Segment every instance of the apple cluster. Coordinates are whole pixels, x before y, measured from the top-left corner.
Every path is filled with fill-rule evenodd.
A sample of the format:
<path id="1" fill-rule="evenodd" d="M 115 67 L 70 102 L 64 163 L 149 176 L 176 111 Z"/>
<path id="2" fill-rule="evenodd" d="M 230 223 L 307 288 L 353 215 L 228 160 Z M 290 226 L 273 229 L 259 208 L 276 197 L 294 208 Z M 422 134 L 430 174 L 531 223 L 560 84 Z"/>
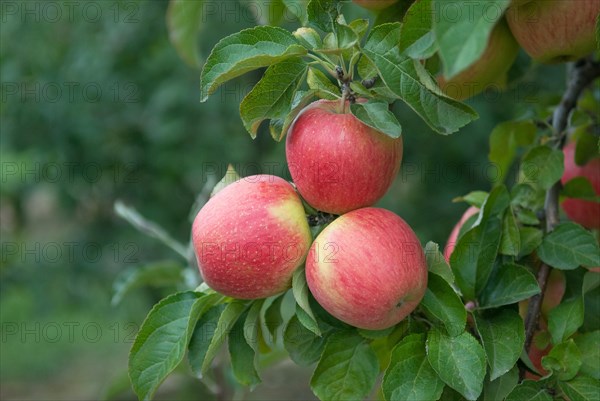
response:
<path id="1" fill-rule="evenodd" d="M 293 184 L 276 176 L 260 175 L 243 178 L 227 186 L 210 199 L 199 212 L 193 224 L 192 237 L 200 272 L 206 284 L 217 292 L 239 299 L 257 299 L 276 295 L 290 288 L 294 272 L 304 265 L 308 287 L 318 303 L 336 318 L 354 326 L 367 329 L 383 329 L 398 323 L 414 310 L 424 295 L 427 285 L 427 269 L 425 256 L 418 238 L 409 225 L 401 218 L 388 210 L 372 207 L 388 190 L 400 168 L 403 147 L 401 138 L 394 139 L 364 124 L 349 112 L 348 102 L 319 100 L 306 107 L 296 118 L 288 132 L 286 143 L 286 155 Z M 314 209 L 336 217 L 313 239 L 302 199 Z"/>

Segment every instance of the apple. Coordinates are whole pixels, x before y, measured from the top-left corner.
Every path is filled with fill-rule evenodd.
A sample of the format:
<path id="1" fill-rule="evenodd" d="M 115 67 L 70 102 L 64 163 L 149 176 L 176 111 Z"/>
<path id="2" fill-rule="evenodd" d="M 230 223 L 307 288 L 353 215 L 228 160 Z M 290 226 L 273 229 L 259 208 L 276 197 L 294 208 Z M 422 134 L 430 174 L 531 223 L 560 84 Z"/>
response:
<path id="1" fill-rule="evenodd" d="M 548 355 L 552 347 L 549 341 L 547 341 L 548 333 L 545 331 L 539 331 L 533 335 L 534 337 L 530 347 L 528 355 L 533 365 L 542 375 L 540 376 L 527 370 L 524 378 L 537 381 L 543 376 L 546 376 L 549 373 L 543 368 L 541 360 L 544 356 Z"/>
<path id="2" fill-rule="evenodd" d="M 334 214 L 342 214 L 355 209 L 372 205 L 382 197 L 390 187 L 400 168 L 403 146 L 402 138 L 394 139 L 364 124 L 350 113 L 348 102 L 343 108 L 339 101 L 319 100 L 311 104 L 301 112 L 288 131 L 286 142 L 286 155 L 291 176 L 300 194 L 312 206 L 321 211 Z"/>
<path id="3" fill-rule="evenodd" d="M 571 142 L 565 146 L 563 150 L 564 156 L 564 172 L 561 181 L 564 184 L 572 179 L 576 177 L 584 177 L 588 179 L 593 187 L 597 195 L 600 195 L 600 157 L 592 159 L 585 166 L 578 166 L 575 162 L 575 143 Z M 596 202 L 579 199 L 569 198 L 562 203 L 562 207 L 569 219 L 589 229 L 600 229 L 600 203 Z"/>
<path id="4" fill-rule="evenodd" d="M 487 46 L 484 52 L 478 60 L 457 75 L 448 79 L 442 76 L 438 76 L 438 83 L 445 94 L 453 98 L 460 100 L 464 100 L 473 96 L 489 88 L 504 89 L 506 85 L 507 73 L 517 56 L 519 47 L 508 27 L 507 23 L 503 17 L 496 25 L 491 32 Z"/>
<path id="5" fill-rule="evenodd" d="M 506 16 L 512 32 L 517 41 L 534 60 L 543 63 L 557 63 L 576 60 L 596 50 L 595 26 L 597 17 L 600 11 L 600 0 L 537 0 L 525 1 L 521 0 L 512 4 L 507 11 Z"/>
<path id="6" fill-rule="evenodd" d="M 311 247 L 306 260 L 306 276 L 309 289 L 319 304 L 332 315 L 342 321 L 359 328 L 375 330 L 388 328 L 400 322 L 416 308 L 424 295 L 427 285 L 427 267 L 425 257 L 419 239 L 407 223 L 397 215 L 387 210 L 378 208 L 362 208 L 343 215 L 335 220 L 320 233 Z"/>
<path id="7" fill-rule="evenodd" d="M 279 177 L 268 175 L 256 175 L 243 178 L 227 186 L 210 199 L 197 215 L 192 225 L 192 239 L 201 275 L 208 286 L 216 291 L 228 296 L 243 299 L 255 299 L 268 297 L 282 292 L 290 287 L 292 274 L 305 260 L 312 238 L 301 200 L 291 184 Z"/>
<path id="8" fill-rule="evenodd" d="M 376 11 L 381 10 L 390 6 L 399 1 L 397 0 L 353 0 L 354 3 L 362 7 L 367 9 Z"/>
<path id="9" fill-rule="evenodd" d="M 458 237 L 462 227 L 469 218 L 479 212 L 479 209 L 471 205 L 464 213 L 457 224 L 455 225 L 450 234 L 444 249 L 444 257 L 448 262 L 451 255 L 454 250 L 459 238 Z"/>

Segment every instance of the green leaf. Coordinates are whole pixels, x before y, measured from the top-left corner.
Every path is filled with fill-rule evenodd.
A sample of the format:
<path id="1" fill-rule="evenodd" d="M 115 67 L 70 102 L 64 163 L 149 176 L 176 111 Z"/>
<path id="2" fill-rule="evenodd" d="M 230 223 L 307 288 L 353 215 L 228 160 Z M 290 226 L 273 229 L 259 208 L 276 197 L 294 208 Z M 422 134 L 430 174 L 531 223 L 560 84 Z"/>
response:
<path id="1" fill-rule="evenodd" d="M 525 268 L 515 264 L 506 264 L 495 268 L 486 287 L 481 295 L 480 304 L 481 308 L 489 308 L 512 304 L 540 293 L 540 289 L 537 281 L 534 275 Z"/>
<path id="2" fill-rule="evenodd" d="M 566 381 L 575 377 L 581 366 L 581 352 L 573 340 L 574 339 L 569 339 L 569 340 L 556 345 L 550 350 L 549 354 L 543 357 L 541 361 L 544 368 L 546 370 L 553 373 L 559 380 Z"/>
<path id="3" fill-rule="evenodd" d="M 270 305 L 265 309 L 264 316 L 264 322 L 266 326 L 270 336 L 273 340 L 274 343 L 278 329 L 283 323 L 283 319 L 281 313 L 282 313 L 281 309 L 282 303 L 284 299 L 285 294 L 281 294 L 283 295 L 276 296 Z"/>
<path id="4" fill-rule="evenodd" d="M 363 49 L 363 53 L 375 66 L 383 82 L 394 95 L 408 104 L 432 129 L 441 134 L 447 135 L 455 132 L 460 128 L 477 118 L 477 114 L 469 107 L 442 94 L 437 87 L 434 80 L 419 62 L 401 54 L 398 45 L 400 39 L 401 23 L 390 23 L 377 26 L 372 30 Z"/>
<path id="5" fill-rule="evenodd" d="M 591 267 L 600 266 L 600 249 L 597 242 L 592 233 L 575 223 L 568 222 L 559 225 L 549 234 L 543 239 L 542 243 L 538 248 L 538 254 L 541 260 L 552 267 L 563 270 L 573 270 L 581 265 Z"/>
<path id="6" fill-rule="evenodd" d="M 312 321 L 305 326 L 309 329 L 314 332 L 317 336 L 321 335 L 317 322 L 309 303 L 309 292 L 305 274 L 305 268 L 299 268 L 293 273 L 292 282 L 292 291 L 298 307 L 307 315 L 305 317 L 301 312 L 298 316 L 302 324 L 305 324 L 307 318 Z"/>
<path id="7" fill-rule="evenodd" d="M 535 184 L 544 190 L 548 189 L 555 183 L 559 181 L 563 174 L 564 168 L 564 156 L 562 151 L 553 149 L 547 146 L 543 145 L 532 148 L 525 154 L 522 161 L 520 174 L 521 178 L 520 182 Z"/>
<path id="8" fill-rule="evenodd" d="M 203 68 L 201 76 L 201 102 L 206 101 L 209 95 L 213 93 L 220 85 L 229 80 L 248 72 L 262 67 L 266 67 L 292 57 L 306 54 L 307 50 L 301 46 L 295 37 L 285 29 L 268 26 L 259 26 L 243 30 L 219 41 L 210 54 Z"/>
<path id="9" fill-rule="evenodd" d="M 188 361 L 190 366 L 195 374 L 200 377 L 202 376 L 202 365 L 206 356 L 207 351 L 212 339 L 215 335 L 216 329 L 220 317 L 227 304 L 218 304 L 213 306 L 204 313 L 198 321 L 194 329 L 194 331 L 189 344 Z"/>
<path id="10" fill-rule="evenodd" d="M 244 325 L 246 320 L 243 315 L 235 323 L 228 337 L 228 347 L 234 376 L 239 383 L 243 385 L 253 387 L 261 382 L 261 380 L 256 368 L 256 356 L 255 349 L 248 344 L 245 338 L 245 332 Z"/>
<path id="11" fill-rule="evenodd" d="M 455 337 L 449 337 L 434 329 L 429 332 L 427 342 L 427 356 L 431 365 L 445 383 L 457 391 L 469 400 L 476 400 L 481 393 L 486 371 L 486 366 L 485 353 L 481 346 L 473 336 L 467 332 Z"/>
<path id="12" fill-rule="evenodd" d="M 584 318 L 584 305 L 582 297 L 578 297 L 573 299 L 563 302 L 549 312 L 548 321 L 548 328 L 552 337 L 552 342 L 555 344 L 559 344 L 576 332 L 579 327 L 583 324 Z"/>
<path id="13" fill-rule="evenodd" d="M 598 361 L 600 361 L 600 330 L 595 331 L 578 335 L 574 339 L 575 343 L 582 352 L 581 360 L 582 364 L 580 371 L 581 373 L 592 377 L 600 381 L 600 365 Z"/>
<path id="14" fill-rule="evenodd" d="M 284 121 L 282 122 L 282 126 L 275 137 L 273 138 L 280 142 L 288 131 L 292 124 L 302 111 L 320 94 L 320 90 L 311 90 L 305 91 L 298 91 L 295 96 L 292 106 L 291 110 L 288 114 Z"/>
<path id="15" fill-rule="evenodd" d="M 373 340 L 382 338 L 387 337 L 395 330 L 396 326 L 392 326 L 385 329 L 380 330 L 376 330 L 362 329 L 360 328 L 357 330 L 360 335 L 368 339 L 373 339 Z"/>
<path id="16" fill-rule="evenodd" d="M 435 39 L 438 45 L 439 53 L 444 65 L 444 74 L 445 78 L 451 78 L 467 68 L 480 58 L 486 49 L 490 34 L 494 26 L 502 16 L 503 12 L 510 5 L 510 0 L 489 0 L 485 2 L 454 1 L 449 3 L 437 2 L 435 9 L 434 27 Z M 489 6 L 495 11 L 491 14 L 487 12 Z M 452 6 L 453 12 L 448 5 Z"/>
<path id="17" fill-rule="evenodd" d="M 245 312 L 248 306 L 248 303 L 244 301 L 234 300 L 225 307 L 220 315 L 213 334 L 211 338 L 204 340 L 208 340 L 208 345 L 201 365 L 200 372 L 204 375 L 210 367 L 212 362 L 218 351 L 240 316 Z M 206 336 L 206 334 L 196 330 L 194 332 L 194 337 L 199 337 Z M 194 338 L 191 343 L 195 343 Z M 191 348 L 189 352 L 193 352 Z"/>
<path id="18" fill-rule="evenodd" d="M 571 401 L 600 401 L 600 394 L 598 390 L 600 387 L 600 380 L 585 376 L 579 376 L 568 382 L 558 382 L 560 388 Z"/>
<path id="19" fill-rule="evenodd" d="M 318 323 L 315 318 L 309 315 L 300 305 L 296 305 L 296 309 L 295 314 L 303 326 L 318 336 L 322 336 L 320 330 Z"/>
<path id="20" fill-rule="evenodd" d="M 172 261 L 162 261 L 146 265 L 129 268 L 118 275 L 113 285 L 114 294 L 111 300 L 111 305 L 118 305 L 127 294 L 133 289 L 147 286 L 165 288 L 163 287 L 176 286 L 185 282 L 184 269 L 179 263 Z"/>
<path id="21" fill-rule="evenodd" d="M 165 378 L 174 370 L 184 357 L 186 348 L 190 340 L 191 334 L 196 322 L 207 307 L 211 305 L 219 296 L 203 295 L 199 293 L 190 291 L 174 294 L 162 300 L 152 308 L 142 325 L 137 335 L 129 356 L 129 373 L 133 388 L 140 399 L 150 399 Z"/>
<path id="22" fill-rule="evenodd" d="M 402 129 L 396 117 L 389 109 L 389 105 L 387 102 L 379 100 L 370 100 L 366 103 L 353 103 L 350 108 L 353 115 L 366 125 L 392 138 L 399 138 L 401 135 Z"/>
<path id="23" fill-rule="evenodd" d="M 507 189 L 504 185 L 499 185 L 493 189 L 485 200 L 482 206 L 484 219 L 490 216 L 497 216 L 502 217 L 505 211 L 510 205 L 510 196 Z"/>
<path id="24" fill-rule="evenodd" d="M 439 250 L 439 245 L 431 241 L 426 244 L 425 251 L 428 269 L 429 272 L 436 274 L 441 277 L 445 280 L 450 284 L 454 283 L 454 275 L 450 267 L 447 263 L 443 255 Z"/>
<path id="25" fill-rule="evenodd" d="M 335 30 L 336 25 L 336 21 L 340 11 L 339 0 L 310 0 L 307 6 L 307 15 L 309 24 L 325 32 L 331 32 Z"/>
<path id="26" fill-rule="evenodd" d="M 291 108 L 295 93 L 305 77 L 308 67 L 307 63 L 300 58 L 293 57 L 273 65 L 267 69 L 263 77 L 249 93 L 245 96 L 240 105 L 240 113 L 244 126 L 253 138 L 255 138 L 259 127 L 262 122 L 267 119 L 284 119 Z"/>
<path id="27" fill-rule="evenodd" d="M 429 275 L 427 289 L 421 304 L 431 315 L 444 324 L 446 330 L 450 336 L 458 336 L 464 331 L 467 315 L 466 310 L 461 300 L 448 283 L 443 278 L 431 273 Z"/>
<path id="28" fill-rule="evenodd" d="M 323 336 L 318 336 L 301 324 L 297 316 L 293 316 L 286 328 L 284 335 L 284 347 L 288 352 L 291 359 L 297 364 L 303 366 L 307 366 L 312 364 L 319 360 L 328 338 L 328 333 L 324 333 Z"/>
<path id="29" fill-rule="evenodd" d="M 426 339 L 424 334 L 414 334 L 406 337 L 393 349 L 390 363 L 384 375 L 382 386 L 382 390 L 386 401 L 410 401 L 437 400 L 441 395 L 444 387 L 444 383 L 440 379 L 427 360 L 425 349 L 425 343 Z"/>
<path id="30" fill-rule="evenodd" d="M 302 25 L 307 25 L 307 0 L 281 0 L 286 7 L 289 12 L 290 13 L 285 15 L 291 15 L 295 16 Z"/>
<path id="31" fill-rule="evenodd" d="M 589 126 L 587 127 L 583 126 L 578 128 L 576 136 L 577 138 L 574 158 L 576 165 L 580 166 L 584 166 L 591 160 L 599 156 L 598 141 L 598 137 L 592 134 Z"/>
<path id="32" fill-rule="evenodd" d="M 493 315 L 484 317 L 476 317 L 476 322 L 477 330 L 480 334 L 483 346 L 487 356 L 487 360 L 490 367 L 490 380 L 493 381 L 507 373 L 517 362 L 521 354 L 525 340 L 525 332 L 523 320 L 517 312 L 506 309 Z"/>
<path id="33" fill-rule="evenodd" d="M 544 384 L 537 381 L 526 380 L 515 387 L 513 391 L 508 395 L 505 401 L 552 401 L 553 397 L 549 394 Z"/>
<path id="34" fill-rule="evenodd" d="M 360 39 L 365 35 L 368 30 L 369 26 L 369 20 L 367 19 L 356 19 L 349 23 L 348 26 L 355 32 L 359 39 Z"/>
<path id="35" fill-rule="evenodd" d="M 522 183 L 514 186 L 511 191 L 511 202 L 513 205 L 533 211 L 537 210 L 543 207 L 544 200 L 545 196 L 545 191 L 540 190 L 536 188 L 529 184 Z"/>
<path id="36" fill-rule="evenodd" d="M 498 174 L 491 180 L 495 183 L 503 183 L 515 157 L 518 146 L 526 146 L 533 143 L 537 130 L 535 124 L 531 121 L 509 121 L 502 123 L 495 127 L 490 136 L 490 150 L 488 158 L 496 167 Z"/>
<path id="37" fill-rule="evenodd" d="M 483 401 L 503 401 L 506 397 L 516 386 L 518 382 L 519 376 L 518 368 L 515 365 L 510 371 L 503 375 L 492 381 L 485 381 L 483 392 Z"/>
<path id="38" fill-rule="evenodd" d="M 597 195 L 594 188 L 591 183 L 586 177 L 580 176 L 572 179 L 565 183 L 561 191 L 561 195 L 569 198 L 582 199 L 595 202 L 600 202 L 600 196 Z"/>
<path id="39" fill-rule="evenodd" d="M 399 47 L 400 52 L 414 59 L 429 59 L 438 50 L 433 31 L 433 23 L 432 0 L 417 0 L 408 10 L 404 18 L 400 36 Z"/>
<path id="40" fill-rule="evenodd" d="M 473 191 L 463 196 L 454 198 L 452 201 L 455 202 L 459 202 L 463 201 L 467 203 L 472 206 L 479 208 L 482 206 L 486 199 L 490 195 L 484 191 Z"/>
<path id="41" fill-rule="evenodd" d="M 320 360 L 313 374 L 310 384 L 315 395 L 322 400 L 334 401 L 338 400 L 342 401 L 363 399 L 370 393 L 376 381 L 379 371 L 377 356 L 364 338 L 354 332 L 340 332 L 329 337 Z"/>
<path id="42" fill-rule="evenodd" d="M 518 258 L 521 258 L 532 253 L 538 246 L 542 243 L 543 233 L 540 229 L 532 227 L 519 227 L 519 233 L 521 248 L 519 253 Z"/>
<path id="43" fill-rule="evenodd" d="M 214 187 L 211 192 L 210 196 L 211 198 L 223 189 L 229 185 L 237 181 L 242 178 L 235 169 L 233 165 L 229 164 L 227 170 L 225 174 L 222 178 Z"/>
<path id="44" fill-rule="evenodd" d="M 201 26 L 201 19 L 204 1 L 170 0 L 166 15 L 169 38 L 181 58 L 189 65 L 196 68 L 200 67 L 199 45 L 198 41 L 199 33 Z"/>
<path id="45" fill-rule="evenodd" d="M 302 27 L 297 29 L 297 30 L 293 32 L 294 37 L 308 49 L 310 50 L 317 49 L 322 47 L 322 41 L 320 36 L 314 29 L 307 27 Z"/>
<path id="46" fill-rule="evenodd" d="M 327 99 L 334 100 L 339 98 L 340 89 L 334 84 L 331 81 L 323 72 L 315 68 L 309 68 L 307 77 L 307 81 L 309 88 L 318 91 L 318 97 Z"/>
<path id="47" fill-rule="evenodd" d="M 502 233 L 499 252 L 501 254 L 515 256 L 519 255 L 521 245 L 520 240 L 519 228 L 511 207 L 509 207 L 505 212 L 502 225 Z"/>
<path id="48" fill-rule="evenodd" d="M 474 299 L 477 292 L 484 287 L 487 281 L 499 248 L 502 231 L 501 230 L 501 221 L 499 217 L 492 216 L 467 232 L 457 241 L 456 246 L 450 258 L 450 264 L 456 276 L 456 281 L 464 296 L 468 300 Z"/>
<path id="49" fill-rule="evenodd" d="M 262 300 L 256 300 L 252 303 L 244 322 L 243 330 L 243 334 L 246 341 L 249 346 L 256 352 L 258 352 L 260 337 L 262 335 L 261 322 L 260 317 L 262 308 L 264 304 L 265 300 L 261 299 Z"/>

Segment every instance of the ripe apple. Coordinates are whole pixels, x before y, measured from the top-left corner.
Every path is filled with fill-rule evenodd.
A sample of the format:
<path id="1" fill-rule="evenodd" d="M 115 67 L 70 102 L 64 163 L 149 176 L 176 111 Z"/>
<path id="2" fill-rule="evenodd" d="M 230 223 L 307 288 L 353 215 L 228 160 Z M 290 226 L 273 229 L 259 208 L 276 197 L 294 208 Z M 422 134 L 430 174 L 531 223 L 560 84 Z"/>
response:
<path id="1" fill-rule="evenodd" d="M 455 99 L 462 100 L 469 98 L 489 88 L 493 88 L 497 90 L 504 89 L 506 85 L 507 72 L 516 59 L 519 47 L 508 27 L 507 23 L 503 17 L 496 25 L 491 32 L 486 49 L 482 55 L 477 61 L 454 77 L 446 79 L 442 76 L 438 76 L 438 83 L 445 94 Z"/>
<path id="2" fill-rule="evenodd" d="M 306 276 L 308 285 L 317 302 L 333 316 L 349 324 L 360 328 L 376 330 L 388 328 L 398 323 L 414 310 L 425 294 L 427 283 L 427 268 L 424 254 L 419 239 L 407 223 L 392 212 L 378 208 L 364 208 L 352 211 L 336 219 L 319 234 L 309 251 L 306 262 Z"/>
<path id="3" fill-rule="evenodd" d="M 372 205 L 384 195 L 391 185 L 400 168 L 403 147 L 402 138 L 394 139 L 364 124 L 350 113 L 348 104 L 342 109 L 339 101 L 320 100 L 313 103 L 303 110 L 289 129 L 286 142 L 286 153 L 290 174 L 300 194 L 312 206 L 321 211 L 337 214 Z"/>
<path id="4" fill-rule="evenodd" d="M 478 213 L 479 209 L 471 205 L 464 213 L 457 224 L 455 225 L 450 234 L 444 249 L 444 257 L 448 262 L 451 255 L 455 248 L 461 228 L 470 217 Z"/>
<path id="5" fill-rule="evenodd" d="M 283 292 L 290 286 L 292 274 L 304 261 L 312 239 L 301 200 L 290 183 L 281 178 L 269 175 L 256 175 L 241 179 L 227 186 L 210 199 L 197 215 L 192 226 L 192 239 L 201 274 L 207 285 L 216 291 L 228 296 L 243 299 L 255 299 L 267 297 Z"/>
<path id="6" fill-rule="evenodd" d="M 367 9 L 376 11 L 381 10 L 390 6 L 395 3 L 399 0 L 353 0 L 354 3 L 362 7 Z"/>
<path id="7" fill-rule="evenodd" d="M 532 58 L 543 63 L 557 63 L 576 60 L 594 51 L 596 47 L 595 29 L 596 19 L 600 11 L 600 0 L 532 0 L 530 1 L 520 1 L 512 4 L 507 11 L 506 16 L 512 32 L 517 41 Z"/>
<path id="8" fill-rule="evenodd" d="M 575 162 L 575 143 L 571 142 L 565 146 L 563 150 L 564 156 L 564 172 L 561 181 L 563 184 L 576 177 L 584 177 L 588 179 L 592 185 L 597 195 L 600 195 L 600 157 L 592 159 L 585 166 L 578 166 Z M 590 229 L 600 229 L 600 203 L 596 202 L 579 199 L 569 198 L 562 203 L 562 207 L 569 219 Z"/>

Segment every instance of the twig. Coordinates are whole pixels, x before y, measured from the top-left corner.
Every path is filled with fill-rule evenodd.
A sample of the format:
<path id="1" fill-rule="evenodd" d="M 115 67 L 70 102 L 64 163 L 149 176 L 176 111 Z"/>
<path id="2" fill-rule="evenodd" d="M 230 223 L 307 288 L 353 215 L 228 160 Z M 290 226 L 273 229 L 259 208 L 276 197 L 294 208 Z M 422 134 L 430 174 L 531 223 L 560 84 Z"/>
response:
<path id="1" fill-rule="evenodd" d="M 592 81 L 600 76 L 600 62 L 594 62 L 591 58 L 585 58 L 578 61 L 570 68 L 567 88 L 559 104 L 553 113 L 552 122 L 554 145 L 555 149 L 562 149 L 566 140 L 565 133 L 570 113 L 575 108 L 578 99 L 584 90 Z M 541 292 L 530 300 L 525 321 L 526 332 L 525 345 L 525 350 L 529 352 L 535 330 L 539 319 L 541 306 L 551 268 L 543 262 L 538 272 L 537 279 Z M 546 233 L 552 232 L 559 223 L 559 193 L 562 185 L 559 180 L 546 193 L 544 212 L 546 220 Z"/>

